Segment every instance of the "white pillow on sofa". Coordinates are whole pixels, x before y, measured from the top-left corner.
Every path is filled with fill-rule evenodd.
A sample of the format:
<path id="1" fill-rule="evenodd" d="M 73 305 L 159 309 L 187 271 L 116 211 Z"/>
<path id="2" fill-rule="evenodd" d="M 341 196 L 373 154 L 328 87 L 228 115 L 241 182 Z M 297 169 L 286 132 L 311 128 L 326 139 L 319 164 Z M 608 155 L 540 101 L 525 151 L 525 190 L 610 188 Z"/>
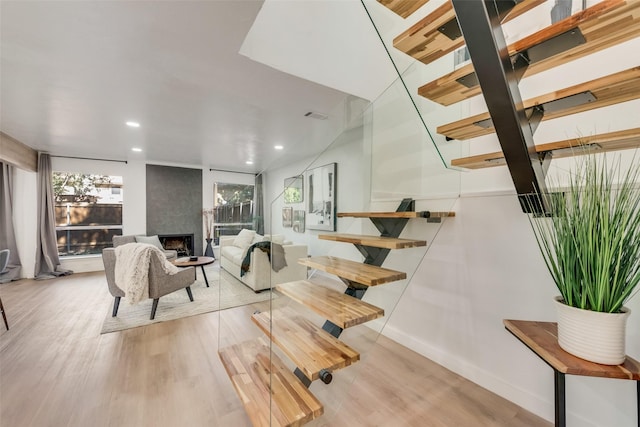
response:
<path id="1" fill-rule="evenodd" d="M 285 243 L 284 235 L 277 234 L 275 235 L 266 235 L 259 241 L 269 241 L 277 244 L 281 244 L 281 245 Z"/>
<path id="2" fill-rule="evenodd" d="M 136 242 L 139 243 L 143 243 L 150 244 L 155 246 L 159 249 L 163 251 L 164 251 L 164 249 L 159 239 L 158 235 L 154 235 L 152 236 L 135 236 Z"/>
<path id="3" fill-rule="evenodd" d="M 254 237 L 256 233 L 255 231 L 246 229 L 242 229 L 236 237 L 233 242 L 233 246 L 245 249 L 252 244 Z"/>

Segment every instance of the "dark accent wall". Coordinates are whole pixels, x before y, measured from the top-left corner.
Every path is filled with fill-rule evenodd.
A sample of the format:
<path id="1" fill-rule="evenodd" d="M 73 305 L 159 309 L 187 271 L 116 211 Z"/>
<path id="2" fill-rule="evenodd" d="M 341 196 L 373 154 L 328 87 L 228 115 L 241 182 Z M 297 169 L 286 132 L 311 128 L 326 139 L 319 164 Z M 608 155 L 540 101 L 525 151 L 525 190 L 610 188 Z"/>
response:
<path id="1" fill-rule="evenodd" d="M 195 238 L 194 247 L 196 255 L 202 255 L 203 251 L 202 242 L 203 233 L 202 202 L 203 196 L 202 189 L 203 181 L 201 169 L 195 169 L 153 165 L 146 165 L 146 213 L 147 235 L 164 234 L 194 234 Z"/>

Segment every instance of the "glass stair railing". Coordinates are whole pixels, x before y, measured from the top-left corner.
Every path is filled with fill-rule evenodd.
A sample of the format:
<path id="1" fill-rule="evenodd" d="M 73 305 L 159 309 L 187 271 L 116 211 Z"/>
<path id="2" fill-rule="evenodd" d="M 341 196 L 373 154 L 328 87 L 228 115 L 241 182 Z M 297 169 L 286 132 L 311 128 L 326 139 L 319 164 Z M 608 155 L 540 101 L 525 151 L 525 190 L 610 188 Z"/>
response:
<path id="1" fill-rule="evenodd" d="M 282 282 L 274 271 L 277 245 L 268 245 L 272 255 L 265 301 L 220 311 L 218 351 L 253 425 L 340 424 L 353 399 L 351 389 L 358 377 L 368 370 L 367 355 L 372 351 L 443 225 L 455 220 L 455 204 L 461 190 L 461 169 L 505 164 L 482 98 L 473 77 L 450 1 L 363 0 L 363 13 L 367 13 L 400 76 L 377 99 L 343 120 L 345 127 L 315 158 L 278 166 L 264 172 L 265 198 L 264 223 L 267 234 L 286 251 L 288 242 L 306 246 L 308 255 L 292 262 L 307 268 L 307 276 Z M 515 68 L 524 54 L 529 62 L 548 41 L 577 27 L 587 41 L 538 60 L 523 72 L 525 83 L 530 76 L 628 40 L 638 32 L 638 1 L 606 0 L 554 24 L 547 21 L 549 3 L 538 0 L 524 0 L 501 12 Z M 551 94 L 527 96 L 527 107 L 545 104 L 545 121 L 561 120 L 560 116 L 635 100 L 637 67 L 621 66 L 620 70 L 573 85 L 564 85 Z M 578 140 L 596 149 L 622 149 L 638 143 L 637 126 L 600 133 L 587 138 L 558 138 L 537 145 L 538 151 L 567 155 Z M 397 18 L 397 29 L 375 23 L 382 4 L 407 18 Z M 595 99 L 579 106 L 564 104 L 565 97 L 589 92 Z M 285 198 L 285 185 L 293 184 L 301 199 Z M 611 29 L 597 34 L 594 24 L 596 18 Z"/>
<path id="2" fill-rule="evenodd" d="M 637 47 L 640 30 L 640 1 L 606 0 L 591 2 L 581 10 L 559 16 L 556 4 L 542 0 L 513 1 L 512 7 L 500 11 L 501 26 L 507 42 L 507 49 L 523 95 L 534 94 L 525 98 L 524 105 L 534 133 L 541 121 L 553 121 L 534 138 L 540 158 L 560 158 L 589 152 L 633 149 L 638 147 L 637 124 L 612 113 L 615 106 L 628 102 L 630 109 L 637 108 L 640 86 L 635 79 L 639 63 L 630 58 Z M 414 59 L 416 63 L 402 72 L 402 77 L 447 166 L 468 169 L 486 169 L 507 164 L 493 133 L 493 126 L 481 93 L 481 89 L 462 36 L 451 0 L 414 2 L 379 0 L 380 4 L 406 18 L 398 23 L 392 34 L 380 34 L 392 57 L 396 60 L 398 52 Z M 590 74 L 577 72 L 579 64 L 617 54 L 616 60 L 597 64 L 608 70 L 592 79 L 585 78 Z M 540 91 L 545 79 L 537 75 L 563 67 L 570 68 L 569 75 L 562 75 L 553 91 L 546 93 Z M 585 117 L 582 125 L 573 125 L 573 132 L 564 131 L 561 135 L 548 136 L 571 123 L 575 114 L 591 111 L 595 113 Z M 376 6 L 372 0 L 363 2 L 368 9 Z M 577 84 L 566 84 L 570 75 Z M 496 2 L 503 6 L 510 2 Z M 586 149 L 570 150 L 579 146 Z"/>
<path id="3" fill-rule="evenodd" d="M 453 207 L 459 193 L 459 172 L 447 168 L 408 96 L 401 80 L 397 80 L 359 115 L 350 119 L 342 133 L 315 158 L 263 172 L 266 205 L 264 215 L 266 234 L 279 241 L 286 254 L 289 242 L 307 247 L 307 257 L 292 261 L 308 269 L 306 277 L 281 282 L 273 268 L 269 270 L 271 288 L 267 290 L 268 300 L 220 311 L 219 355 L 252 423 L 256 425 L 295 425 L 337 422 L 348 412 L 353 382 L 368 369 L 367 358 L 441 227 L 449 221 L 455 221 Z M 222 268 L 220 286 L 235 279 Z M 277 246 L 269 245 L 273 264 Z M 291 198 L 292 192 L 302 199 Z M 293 186 L 288 192 L 285 185 Z"/>

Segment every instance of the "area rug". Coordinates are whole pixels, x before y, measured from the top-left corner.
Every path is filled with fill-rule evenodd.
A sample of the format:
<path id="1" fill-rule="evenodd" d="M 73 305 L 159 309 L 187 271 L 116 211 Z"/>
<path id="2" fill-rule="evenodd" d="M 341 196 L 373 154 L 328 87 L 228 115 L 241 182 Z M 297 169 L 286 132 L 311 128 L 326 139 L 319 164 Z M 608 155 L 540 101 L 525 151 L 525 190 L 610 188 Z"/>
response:
<path id="1" fill-rule="evenodd" d="M 149 299 L 136 305 L 130 305 L 122 297 L 117 317 L 112 317 L 113 298 L 102 327 L 101 334 L 113 332 L 196 315 L 269 300 L 272 296 L 276 298 L 277 294 L 267 290 L 256 293 L 223 270 L 215 269 L 206 269 L 210 287 L 206 287 L 201 271 L 198 267 L 196 282 L 190 286 L 195 300 L 190 303 L 186 290 L 182 289 L 160 298 L 154 321 L 149 319 L 153 300 Z"/>

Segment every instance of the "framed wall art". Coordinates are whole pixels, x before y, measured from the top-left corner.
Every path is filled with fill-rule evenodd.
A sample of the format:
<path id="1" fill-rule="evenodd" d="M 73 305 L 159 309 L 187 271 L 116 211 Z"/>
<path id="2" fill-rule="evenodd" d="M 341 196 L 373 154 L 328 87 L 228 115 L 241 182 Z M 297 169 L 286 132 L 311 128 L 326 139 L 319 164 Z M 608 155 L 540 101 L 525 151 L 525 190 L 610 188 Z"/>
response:
<path id="1" fill-rule="evenodd" d="M 335 231 L 336 195 L 336 175 L 337 163 L 333 163 L 309 170 L 306 175 L 307 187 L 306 216 L 306 228 L 309 229 L 331 231 Z"/>
<path id="2" fill-rule="evenodd" d="M 305 231 L 305 211 L 303 210 L 295 210 L 293 214 L 293 231 L 300 233 L 304 233 Z"/>
<path id="3" fill-rule="evenodd" d="M 293 212 L 293 208 L 291 207 L 284 207 L 282 210 L 282 223 L 283 227 L 292 227 Z"/>
<path id="4" fill-rule="evenodd" d="M 302 174 L 298 176 L 284 179 L 284 203 L 289 204 L 302 203 L 304 199 L 304 189 L 303 185 L 304 181 Z"/>

